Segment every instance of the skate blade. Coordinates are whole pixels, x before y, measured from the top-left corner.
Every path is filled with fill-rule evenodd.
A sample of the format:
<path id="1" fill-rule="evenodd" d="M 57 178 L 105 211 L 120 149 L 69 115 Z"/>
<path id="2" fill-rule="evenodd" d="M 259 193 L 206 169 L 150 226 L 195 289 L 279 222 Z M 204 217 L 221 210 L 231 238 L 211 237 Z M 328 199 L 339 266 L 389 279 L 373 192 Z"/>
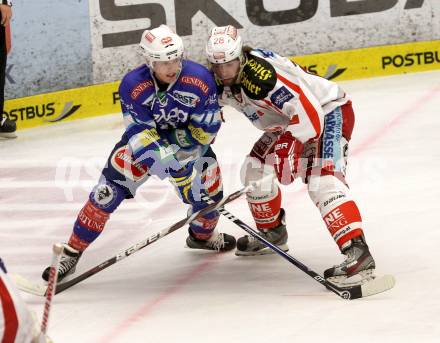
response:
<path id="1" fill-rule="evenodd" d="M 254 256 L 263 255 L 274 254 L 275 252 L 271 249 L 267 247 L 264 248 L 257 251 L 243 251 L 236 249 L 235 251 L 235 255 L 238 256 Z M 285 252 L 289 251 L 289 248 L 287 244 L 283 244 L 283 245 L 276 246 Z"/>
<path id="2" fill-rule="evenodd" d="M 2 132 L 1 134 L 0 132 L 0 137 L 3 138 L 8 139 L 12 139 L 17 138 L 17 135 L 14 133 L 8 133 Z"/>
<path id="3" fill-rule="evenodd" d="M 337 286 L 341 288 L 347 288 L 357 286 L 362 286 L 362 285 L 375 279 L 376 277 L 374 274 L 374 270 L 372 269 L 368 269 L 370 270 L 365 270 L 360 272 L 357 274 L 350 277 L 344 276 L 337 276 L 328 278 L 327 281 L 328 281 Z"/>

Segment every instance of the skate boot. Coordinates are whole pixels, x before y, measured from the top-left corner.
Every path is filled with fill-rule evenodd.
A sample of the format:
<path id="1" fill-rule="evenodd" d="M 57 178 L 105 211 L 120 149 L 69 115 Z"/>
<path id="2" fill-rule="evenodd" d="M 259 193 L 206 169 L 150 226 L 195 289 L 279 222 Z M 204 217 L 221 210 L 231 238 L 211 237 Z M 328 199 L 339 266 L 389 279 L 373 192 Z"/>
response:
<path id="1" fill-rule="evenodd" d="M 369 249 L 363 237 L 357 237 L 344 244 L 348 245 L 342 248 L 342 253 L 347 256 L 344 262 L 338 265 L 324 271 L 324 279 L 342 287 L 346 286 L 347 287 L 356 285 L 360 285 L 375 278 L 374 274 L 375 262 L 369 251 Z"/>
<path id="2" fill-rule="evenodd" d="M 15 133 L 16 129 L 16 123 L 6 117 L 2 117 L 0 113 L 0 137 L 7 138 L 15 138 L 17 137 Z"/>
<path id="3" fill-rule="evenodd" d="M 236 247 L 236 241 L 234 237 L 230 235 L 223 233 L 219 233 L 215 231 L 211 237 L 207 240 L 202 240 L 195 238 L 191 230 L 189 230 L 189 235 L 186 240 L 186 244 L 188 248 L 194 249 L 215 250 L 221 252 L 230 251 Z"/>
<path id="4" fill-rule="evenodd" d="M 270 254 L 274 253 L 272 250 L 252 236 L 246 235 L 239 238 L 237 242 L 237 248 L 235 254 L 238 256 L 248 256 Z M 281 221 L 280 225 L 275 228 L 267 230 L 259 230 L 261 236 L 270 242 L 277 246 L 284 251 L 288 251 L 289 249 L 287 244 L 288 234 L 286 228 L 285 217 L 285 213 L 284 209 L 281 209 Z"/>
<path id="5" fill-rule="evenodd" d="M 63 252 L 61 256 L 58 272 L 58 281 L 62 280 L 68 275 L 74 273 L 77 264 L 83 252 L 80 252 L 71 247 L 67 244 L 63 244 Z M 52 267 L 48 266 L 43 272 L 42 277 L 45 281 L 49 281 L 50 268 Z"/>

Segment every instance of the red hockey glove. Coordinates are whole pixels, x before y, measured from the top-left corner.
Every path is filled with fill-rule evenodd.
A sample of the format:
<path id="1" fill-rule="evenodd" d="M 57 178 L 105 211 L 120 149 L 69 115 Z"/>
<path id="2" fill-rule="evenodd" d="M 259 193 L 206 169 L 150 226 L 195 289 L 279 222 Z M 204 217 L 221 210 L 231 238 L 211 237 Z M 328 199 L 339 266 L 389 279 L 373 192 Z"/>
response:
<path id="1" fill-rule="evenodd" d="M 303 144 L 292 136 L 291 132 L 287 131 L 280 136 L 275 145 L 274 149 L 275 157 L 275 161 L 274 165 L 276 173 L 278 179 L 283 185 L 287 185 L 293 182 L 299 170 L 299 162 L 304 146 Z"/>

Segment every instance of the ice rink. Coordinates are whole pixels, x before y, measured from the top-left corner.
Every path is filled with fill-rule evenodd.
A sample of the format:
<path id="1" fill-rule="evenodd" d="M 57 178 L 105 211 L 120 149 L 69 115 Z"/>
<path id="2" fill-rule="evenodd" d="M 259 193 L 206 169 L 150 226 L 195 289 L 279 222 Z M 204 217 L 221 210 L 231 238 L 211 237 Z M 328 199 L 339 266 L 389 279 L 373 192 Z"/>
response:
<path id="1" fill-rule="evenodd" d="M 340 84 L 352 96 L 356 117 L 356 123 L 351 144 L 347 179 L 363 216 L 366 236 L 377 265 L 377 274 L 393 274 L 398 282 L 393 290 L 372 297 L 351 301 L 342 300 L 279 256 L 237 257 L 232 253 L 195 252 L 184 247 L 187 230 L 183 228 L 55 297 L 49 325 L 49 334 L 55 343 L 178 342 L 206 343 L 225 342 L 353 342 L 440 342 L 440 230 L 438 226 L 440 211 L 440 71 L 344 82 Z M 114 115 L 59 124 L 21 132 L 18 139 L 0 141 L 0 253 L 10 272 L 19 273 L 37 282 L 43 269 L 51 262 L 51 243 L 68 240 L 76 216 L 96 181 L 109 153 L 123 132 L 122 115 Z M 77 268 L 77 275 L 186 216 L 186 211 L 168 182 L 151 178 L 140 190 L 136 199 L 124 202 L 108 223 L 102 235 L 84 254 Z M 297 180 L 293 185 L 283 188 L 283 206 L 287 211 L 290 253 L 318 273 L 343 260 L 301 182 Z M 243 115 L 230 109 L 225 111 L 226 120 L 214 145 L 223 173 L 225 195 L 240 188 L 239 171 L 242 160 L 260 134 Z M 227 206 L 228 211 L 254 227 L 245 199 L 241 199 Z M 23 293 L 26 301 L 41 319 L 44 299 Z M 219 229 L 239 237 L 245 232 L 224 218 L 220 218 Z"/>

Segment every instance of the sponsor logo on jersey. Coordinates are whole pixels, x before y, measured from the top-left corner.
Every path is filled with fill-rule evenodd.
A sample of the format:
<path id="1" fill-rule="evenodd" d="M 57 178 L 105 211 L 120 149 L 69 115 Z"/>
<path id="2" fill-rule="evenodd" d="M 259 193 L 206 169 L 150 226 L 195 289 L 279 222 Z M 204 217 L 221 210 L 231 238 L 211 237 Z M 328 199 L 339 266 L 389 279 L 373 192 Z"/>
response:
<path id="1" fill-rule="evenodd" d="M 165 129 L 170 127 L 176 128 L 179 123 L 185 123 L 188 119 L 188 113 L 176 107 L 166 111 L 163 107 L 159 109 L 160 113 L 154 113 L 153 116 L 155 121 L 159 126 L 161 128 Z"/>
<path id="2" fill-rule="evenodd" d="M 197 105 L 200 101 L 200 97 L 193 93 L 185 92 L 177 90 L 173 91 L 173 96 L 175 100 L 184 105 L 188 107 L 196 107 Z"/>
<path id="3" fill-rule="evenodd" d="M 210 135 L 203 130 L 204 129 L 194 127 L 192 124 L 189 124 L 188 127 L 194 139 L 195 139 L 199 142 L 204 145 L 209 143 L 210 141 Z"/>
<path id="4" fill-rule="evenodd" d="M 291 100 L 295 96 L 285 87 L 283 86 L 280 88 L 272 94 L 270 98 L 272 103 L 277 107 L 282 110 L 284 103 L 285 103 Z"/>
<path id="5" fill-rule="evenodd" d="M 272 52 L 272 51 L 261 48 L 256 48 L 255 50 L 261 53 L 264 57 L 269 58 L 273 58 L 274 56 L 274 52 Z"/>
<path id="6" fill-rule="evenodd" d="M 253 73 L 254 76 L 263 81 L 268 80 L 268 79 L 273 77 L 274 75 L 274 70 L 272 66 L 268 63 L 262 63 L 266 61 L 259 59 L 258 62 L 255 58 L 250 58 L 246 64 Z"/>
<path id="7" fill-rule="evenodd" d="M 131 92 L 131 98 L 134 100 L 136 100 L 142 92 L 149 88 L 154 86 L 153 82 L 151 80 L 147 80 L 135 86 Z"/>
<path id="8" fill-rule="evenodd" d="M 423 51 L 425 52 L 410 53 L 403 55 L 398 54 L 390 56 L 382 56 L 382 69 L 385 69 L 391 66 L 398 68 L 404 67 L 411 66 L 415 64 L 419 65 L 423 65 L 436 63 L 440 63 L 439 51 Z"/>
<path id="9" fill-rule="evenodd" d="M 339 207 L 337 207 L 337 208 L 333 210 L 324 217 L 324 220 L 329 230 L 332 234 L 333 235 L 340 229 L 349 224 L 348 223 L 348 222 L 344 215 Z"/>
<path id="10" fill-rule="evenodd" d="M 324 207 L 332 203 L 333 202 L 342 198 L 345 198 L 346 196 L 346 195 L 342 193 L 340 194 L 339 194 L 330 198 L 331 199 L 326 200 L 323 205 Z"/>
<path id="11" fill-rule="evenodd" d="M 147 129 L 141 132 L 140 136 L 140 141 L 142 145 L 142 146 L 146 147 L 155 142 L 159 140 L 160 138 L 159 134 L 157 133 L 156 129 L 152 128 L 154 129 Z"/>
<path id="12" fill-rule="evenodd" d="M 335 156 L 335 150 L 342 136 L 342 118 L 340 114 L 334 111 L 326 115 L 323 136 L 323 144 L 322 155 L 324 159 L 333 159 Z"/>
<path id="13" fill-rule="evenodd" d="M 124 176 L 128 179 L 135 181 L 137 181 L 147 175 L 147 168 L 143 166 L 139 163 L 134 163 L 131 153 L 127 146 L 123 146 L 115 151 L 111 159 L 111 163 L 114 169 Z"/>
<path id="14" fill-rule="evenodd" d="M 173 131 L 175 132 L 175 137 L 177 144 L 181 147 L 191 147 L 192 145 L 188 136 L 185 129 L 177 129 Z"/>
<path id="15" fill-rule="evenodd" d="M 217 103 L 218 103 L 218 99 L 217 94 L 212 94 L 206 99 L 205 104 L 205 106 L 208 106 L 213 105 Z"/>
<path id="16" fill-rule="evenodd" d="M 274 67 L 269 63 L 263 59 L 255 56 L 251 56 L 248 60 L 243 68 L 243 71 L 241 77 L 241 85 L 246 95 L 250 98 L 256 100 L 260 99 L 265 98 L 268 94 L 274 87 L 277 81 L 276 74 Z"/>
<path id="17" fill-rule="evenodd" d="M 196 86 L 198 88 L 206 95 L 208 94 L 209 88 L 207 84 L 202 80 L 196 77 L 190 76 L 184 76 L 181 78 L 181 82 L 185 84 Z"/>
<path id="18" fill-rule="evenodd" d="M 252 122 L 258 121 L 259 117 L 256 113 L 253 107 L 251 106 L 245 106 L 247 107 L 243 108 L 243 111 L 246 117 Z"/>

